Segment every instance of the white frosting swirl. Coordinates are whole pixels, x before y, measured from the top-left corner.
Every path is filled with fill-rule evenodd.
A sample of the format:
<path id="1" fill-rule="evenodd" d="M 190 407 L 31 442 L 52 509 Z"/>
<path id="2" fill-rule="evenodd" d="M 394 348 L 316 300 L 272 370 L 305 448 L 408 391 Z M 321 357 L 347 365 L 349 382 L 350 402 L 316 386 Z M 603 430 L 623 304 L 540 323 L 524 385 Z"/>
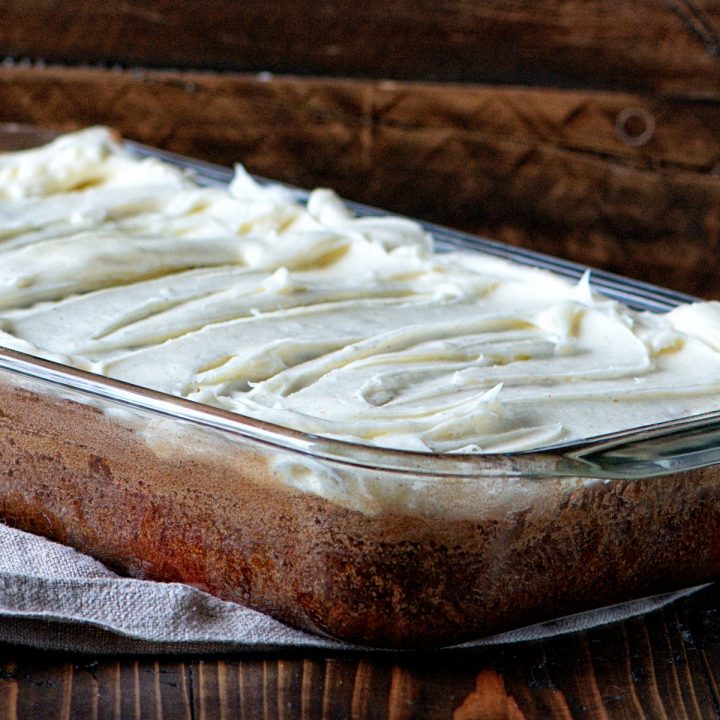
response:
<path id="1" fill-rule="evenodd" d="M 259 186 L 240 167 L 228 189 L 201 188 L 180 171 L 160 161 L 130 157 L 107 130 L 96 128 L 62 137 L 47 147 L 0 156 L 0 343 L 110 376 L 307 432 L 382 446 L 433 452 L 519 451 L 716 409 L 720 391 L 720 304 L 704 303 L 681 307 L 666 315 L 640 314 L 591 292 L 586 277 L 577 286 L 549 273 L 475 253 L 433 253 L 431 239 L 415 222 L 393 217 L 355 218 L 331 190 L 315 190 L 305 207 L 280 188 Z"/>

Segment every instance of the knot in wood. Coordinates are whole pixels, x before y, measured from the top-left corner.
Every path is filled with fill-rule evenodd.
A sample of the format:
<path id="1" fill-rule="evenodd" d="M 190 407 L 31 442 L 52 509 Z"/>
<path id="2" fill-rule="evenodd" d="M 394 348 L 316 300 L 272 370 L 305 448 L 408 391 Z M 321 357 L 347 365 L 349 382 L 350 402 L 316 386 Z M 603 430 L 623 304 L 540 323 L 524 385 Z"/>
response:
<path id="1" fill-rule="evenodd" d="M 626 107 L 618 113 L 615 125 L 617 134 L 620 140 L 625 144 L 632 147 L 640 147 L 646 144 L 653 138 L 656 127 L 655 117 L 647 110 L 641 107 Z"/>

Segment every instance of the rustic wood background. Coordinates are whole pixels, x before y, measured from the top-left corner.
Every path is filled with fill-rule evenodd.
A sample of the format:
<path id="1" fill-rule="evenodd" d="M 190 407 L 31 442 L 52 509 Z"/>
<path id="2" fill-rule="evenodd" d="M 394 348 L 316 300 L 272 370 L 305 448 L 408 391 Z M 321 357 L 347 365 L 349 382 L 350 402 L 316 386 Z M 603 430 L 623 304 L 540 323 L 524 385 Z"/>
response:
<path id="1" fill-rule="evenodd" d="M 108 123 L 126 135 L 154 145 L 225 164 L 240 160 L 255 172 L 301 185 L 331 185 L 348 197 L 707 296 L 720 297 L 720 0 L 601 0 L 469 1 L 273 2 L 218 0 L 212 3 L 128 0 L 114 5 L 81 0 L 8 0 L 0 3 L 0 55 L 9 58 L 0 69 L 0 122 L 36 123 L 63 129 L 94 123 Z"/>
<path id="2" fill-rule="evenodd" d="M 346 77 L 620 90 L 714 96 L 720 79 L 718 64 L 720 4 L 713 0 L 490 0 L 480 3 L 463 0 L 298 0 L 289 3 L 276 0 L 215 0 L 211 3 L 194 0 L 125 0 L 120 3 L 100 3 L 89 0 L 4 0 L 0 6 L 3 54 L 60 63 L 84 63 L 161 68 L 187 68 L 240 72 L 269 71 L 273 73 Z"/>

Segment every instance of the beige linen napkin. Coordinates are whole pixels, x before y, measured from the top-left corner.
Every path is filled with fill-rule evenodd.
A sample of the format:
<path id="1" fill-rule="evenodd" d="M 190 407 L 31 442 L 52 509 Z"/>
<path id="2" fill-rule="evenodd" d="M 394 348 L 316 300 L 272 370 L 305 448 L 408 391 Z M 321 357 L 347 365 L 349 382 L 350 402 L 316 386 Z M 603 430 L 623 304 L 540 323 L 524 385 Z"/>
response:
<path id="1" fill-rule="evenodd" d="M 160 583 L 120 577 L 95 560 L 72 549 L 0 524 L 0 640 L 39 648 L 92 653 L 207 653 L 227 651 L 309 648 L 332 650 L 361 650 L 353 646 L 293 629 L 263 614 L 236 604 L 220 600 L 193 587 L 176 583 Z M 458 647 L 468 648 L 484 645 L 525 641 L 586 629 L 650 611 L 689 593 L 693 589 L 616 606 L 515 631 Z"/>

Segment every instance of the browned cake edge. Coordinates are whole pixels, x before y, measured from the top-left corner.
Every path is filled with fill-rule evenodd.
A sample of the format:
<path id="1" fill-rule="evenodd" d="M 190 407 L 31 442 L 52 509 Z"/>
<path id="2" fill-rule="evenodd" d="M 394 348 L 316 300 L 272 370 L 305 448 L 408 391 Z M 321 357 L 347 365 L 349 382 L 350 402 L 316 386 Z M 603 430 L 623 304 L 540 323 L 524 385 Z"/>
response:
<path id="1" fill-rule="evenodd" d="M 685 586 L 714 577 L 720 567 L 720 481 L 716 467 L 644 480 L 587 481 L 570 489 L 557 478 L 540 479 L 540 503 L 517 510 L 460 519 L 397 511 L 369 515 L 283 485 L 272 471 L 266 455 L 243 443 L 226 444 L 223 454 L 193 453 L 192 446 L 159 454 L 137 429 L 89 405 L 23 389 L 0 382 L 0 517 L 13 526 L 68 544 L 133 577 L 191 583 L 216 595 L 258 609 L 292 625 L 348 641 L 378 647 L 429 647 L 471 640 L 546 619 Z"/>

